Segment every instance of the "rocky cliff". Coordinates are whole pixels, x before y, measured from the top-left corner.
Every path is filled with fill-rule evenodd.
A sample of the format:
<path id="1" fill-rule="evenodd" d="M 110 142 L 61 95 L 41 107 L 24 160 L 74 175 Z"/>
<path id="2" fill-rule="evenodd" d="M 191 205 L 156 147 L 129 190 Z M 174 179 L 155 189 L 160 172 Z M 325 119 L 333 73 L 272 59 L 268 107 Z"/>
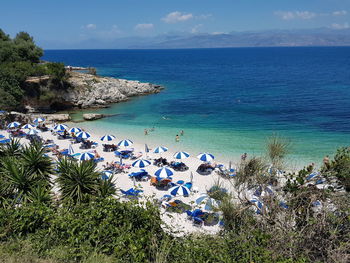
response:
<path id="1" fill-rule="evenodd" d="M 133 81 L 122 79 L 118 79 L 106 77 L 100 77 L 88 74 L 74 72 L 70 72 L 70 76 L 68 81 L 71 87 L 66 92 L 62 94 L 64 101 L 69 102 L 73 105 L 78 107 L 85 108 L 103 106 L 112 103 L 116 103 L 122 101 L 124 101 L 133 96 L 156 93 L 160 92 L 163 87 L 149 83 L 142 83 L 138 81 Z"/>
<path id="2" fill-rule="evenodd" d="M 39 97 L 34 97 L 26 99 L 26 107 L 29 112 L 42 111 L 51 111 L 75 108 L 87 108 L 106 107 L 110 104 L 128 100 L 130 97 L 149 94 L 159 93 L 163 88 L 162 86 L 136 81 L 97 76 L 85 73 L 81 73 L 72 71 L 67 73 L 68 77 L 63 85 L 54 85 L 50 80 L 42 79 L 29 83 L 31 90 L 35 86 L 36 89 L 50 94 L 49 99 L 45 100 L 39 99 Z"/>

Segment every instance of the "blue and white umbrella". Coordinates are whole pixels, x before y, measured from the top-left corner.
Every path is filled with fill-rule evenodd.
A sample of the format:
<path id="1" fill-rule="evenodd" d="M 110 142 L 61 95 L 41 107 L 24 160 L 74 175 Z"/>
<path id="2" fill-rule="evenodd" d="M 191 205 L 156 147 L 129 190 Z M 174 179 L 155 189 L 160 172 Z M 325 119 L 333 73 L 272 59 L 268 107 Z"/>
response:
<path id="1" fill-rule="evenodd" d="M 118 143 L 118 146 L 123 147 L 127 147 L 132 145 L 133 143 L 131 140 L 127 139 L 123 140 Z"/>
<path id="2" fill-rule="evenodd" d="M 168 151 L 168 148 L 162 146 L 158 146 L 160 147 L 155 148 L 154 153 L 162 153 Z"/>
<path id="3" fill-rule="evenodd" d="M 100 140 L 104 142 L 108 142 L 114 140 L 116 137 L 112 135 L 106 135 L 102 137 L 101 138 Z"/>
<path id="4" fill-rule="evenodd" d="M 73 155 L 75 153 L 73 148 L 71 144 L 70 143 L 68 150 L 68 155 Z"/>
<path id="5" fill-rule="evenodd" d="M 206 194 L 204 194 L 195 200 L 198 205 L 203 205 L 204 207 L 202 208 L 208 211 L 211 211 L 218 207 L 219 206 L 219 202 L 212 198 Z"/>
<path id="6" fill-rule="evenodd" d="M 263 204 L 260 200 L 256 199 L 253 199 L 249 201 L 253 204 L 255 204 L 256 208 L 256 213 L 258 214 L 262 214 Z"/>
<path id="7" fill-rule="evenodd" d="M 22 126 L 22 129 L 31 129 L 35 128 L 35 126 L 31 124 L 26 124 Z"/>
<path id="8" fill-rule="evenodd" d="M 176 196 L 189 196 L 190 192 L 190 191 L 186 186 L 182 185 L 177 185 L 179 186 L 175 186 L 171 188 L 170 187 L 170 191 L 169 189 L 171 195 Z"/>
<path id="9" fill-rule="evenodd" d="M 45 121 L 45 118 L 39 117 L 40 118 L 36 118 L 34 121 L 34 123 L 41 123 Z"/>
<path id="10" fill-rule="evenodd" d="M 18 122 L 12 122 L 6 126 L 9 128 L 16 128 L 20 126 L 20 123 Z"/>
<path id="11" fill-rule="evenodd" d="M 25 133 L 28 135 L 38 135 L 36 134 L 40 133 L 40 131 L 36 129 L 30 129 Z"/>
<path id="12" fill-rule="evenodd" d="M 95 158 L 93 157 L 95 156 L 94 154 L 89 152 L 86 152 L 84 153 L 79 156 L 79 160 L 82 161 L 87 161 Z"/>
<path id="13" fill-rule="evenodd" d="M 189 157 L 190 156 L 187 152 L 181 151 L 183 152 L 177 152 L 174 154 L 174 158 L 177 159 L 185 159 Z"/>
<path id="14" fill-rule="evenodd" d="M 1 134 L 0 135 L 0 139 L 6 138 L 5 137 L 5 136 Z"/>
<path id="15" fill-rule="evenodd" d="M 173 171 L 168 168 L 164 167 L 162 168 L 161 168 L 155 172 L 155 176 L 161 179 L 167 178 L 173 175 L 174 174 Z"/>
<path id="16" fill-rule="evenodd" d="M 215 157 L 211 154 L 207 153 L 202 153 L 198 155 L 197 158 L 202 161 L 204 162 L 208 162 L 212 161 Z"/>
<path id="17" fill-rule="evenodd" d="M 152 163 L 150 161 L 142 159 L 136 161 L 131 165 L 134 167 L 143 168 L 148 166 Z"/>
<path id="18" fill-rule="evenodd" d="M 83 139 L 87 139 L 92 136 L 88 133 L 83 131 L 80 132 L 75 135 L 77 136 L 75 137 Z"/>
<path id="19" fill-rule="evenodd" d="M 64 124 L 59 124 L 55 126 L 54 129 L 56 131 L 61 131 L 69 129 L 68 128 L 68 126 Z"/>
<path id="20" fill-rule="evenodd" d="M 103 171 L 101 175 L 102 179 L 104 180 L 108 180 L 113 174 L 113 172 L 111 171 L 105 170 L 107 171 Z"/>
<path id="21" fill-rule="evenodd" d="M 81 129 L 76 127 L 71 127 L 73 128 L 70 128 L 68 132 L 71 133 L 77 133 L 81 132 Z"/>

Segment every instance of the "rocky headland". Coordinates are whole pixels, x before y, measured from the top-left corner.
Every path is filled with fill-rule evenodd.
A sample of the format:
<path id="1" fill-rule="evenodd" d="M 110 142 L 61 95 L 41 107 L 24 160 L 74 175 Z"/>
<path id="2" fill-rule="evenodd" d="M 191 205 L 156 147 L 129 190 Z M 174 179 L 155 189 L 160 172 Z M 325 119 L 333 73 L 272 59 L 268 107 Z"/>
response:
<path id="1" fill-rule="evenodd" d="M 47 100 L 36 97 L 29 97 L 26 99 L 25 108 L 29 113 L 42 112 L 53 112 L 63 110 L 76 109 L 97 108 L 108 107 L 109 104 L 125 101 L 132 97 L 136 96 L 159 93 L 163 88 L 162 86 L 149 83 L 144 83 L 137 81 L 98 76 L 91 74 L 72 71 L 67 72 L 66 80 L 62 83 L 53 83 L 49 78 L 42 78 L 32 79 L 27 84 L 28 88 L 35 89 L 46 90 L 49 95 Z"/>

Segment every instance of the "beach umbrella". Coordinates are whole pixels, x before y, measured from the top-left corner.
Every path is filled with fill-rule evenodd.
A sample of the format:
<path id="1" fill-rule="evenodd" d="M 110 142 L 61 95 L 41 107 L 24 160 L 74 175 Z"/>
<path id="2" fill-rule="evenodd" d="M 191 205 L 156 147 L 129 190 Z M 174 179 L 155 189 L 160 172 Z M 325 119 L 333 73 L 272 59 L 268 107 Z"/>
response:
<path id="1" fill-rule="evenodd" d="M 71 144 L 70 143 L 68 151 L 68 155 L 73 155 L 74 154 L 74 150 Z"/>
<path id="2" fill-rule="evenodd" d="M 101 175 L 102 179 L 104 180 L 108 180 L 113 174 L 113 172 L 112 171 L 106 170 L 107 171 L 103 171 Z"/>
<path id="3" fill-rule="evenodd" d="M 174 174 L 172 170 L 166 167 L 162 167 L 164 168 L 161 168 L 155 172 L 155 176 L 161 179 L 170 177 L 171 176 Z"/>
<path id="4" fill-rule="evenodd" d="M 149 153 L 150 151 L 150 150 L 147 144 L 145 144 L 145 153 Z"/>
<path id="5" fill-rule="evenodd" d="M 143 168 L 150 165 L 151 163 L 150 161 L 142 159 L 136 161 L 131 165 L 134 167 Z"/>
<path id="6" fill-rule="evenodd" d="M 70 128 L 68 132 L 71 133 L 77 133 L 81 132 L 81 129 L 76 127 L 71 127 L 73 128 Z"/>
<path id="7" fill-rule="evenodd" d="M 262 214 L 263 204 L 260 200 L 256 199 L 253 199 L 249 201 L 253 204 L 255 204 L 256 208 L 256 213 L 258 214 Z"/>
<path id="8" fill-rule="evenodd" d="M 28 135 L 38 135 L 36 134 L 40 133 L 40 131 L 36 129 L 28 129 L 30 130 L 25 133 Z"/>
<path id="9" fill-rule="evenodd" d="M 131 140 L 127 139 L 123 140 L 118 143 L 118 146 L 123 147 L 127 147 L 132 145 L 133 143 Z"/>
<path id="10" fill-rule="evenodd" d="M 0 139 L 6 138 L 5 137 L 5 136 L 1 134 L 0 135 Z"/>
<path id="11" fill-rule="evenodd" d="M 79 156 L 79 160 L 81 161 L 85 161 L 93 159 L 95 155 L 94 154 L 89 152 L 86 152 L 84 153 Z"/>
<path id="12" fill-rule="evenodd" d="M 54 129 L 56 131 L 61 131 L 69 129 L 68 128 L 68 126 L 64 124 L 59 124 L 55 126 Z"/>
<path id="13" fill-rule="evenodd" d="M 34 123 L 41 123 L 45 121 L 45 118 L 39 117 L 40 118 L 36 118 L 34 121 Z"/>
<path id="14" fill-rule="evenodd" d="M 183 152 L 177 152 L 174 154 L 174 158 L 177 159 L 185 159 L 189 157 L 190 156 L 187 152 L 181 151 Z"/>
<path id="15" fill-rule="evenodd" d="M 102 137 L 101 138 L 100 140 L 104 142 L 106 142 L 114 140 L 116 137 L 112 135 L 106 135 Z"/>
<path id="16" fill-rule="evenodd" d="M 88 133 L 83 131 L 80 132 L 75 135 L 77 136 L 75 137 L 83 139 L 87 139 L 92 136 Z"/>
<path id="17" fill-rule="evenodd" d="M 20 126 L 20 123 L 18 122 L 12 122 L 6 126 L 9 128 L 16 128 Z"/>
<path id="18" fill-rule="evenodd" d="M 215 157 L 211 154 L 207 153 L 202 153 L 198 155 L 197 158 L 202 161 L 204 162 L 208 162 L 212 161 Z"/>
<path id="19" fill-rule="evenodd" d="M 160 147 L 155 148 L 154 153 L 162 153 L 168 151 L 168 148 L 162 146 L 158 146 Z"/>
<path id="20" fill-rule="evenodd" d="M 22 126 L 22 129 L 31 129 L 35 128 L 35 126 L 31 124 L 26 124 Z"/>
<path id="21" fill-rule="evenodd" d="M 196 203 L 199 205 L 204 205 L 204 209 L 208 211 L 212 211 L 213 209 L 218 207 L 219 205 L 218 201 L 217 201 L 206 194 L 202 194 L 199 198 L 196 199 Z"/>
<path id="22" fill-rule="evenodd" d="M 175 186 L 171 188 L 170 189 L 169 191 L 171 195 L 176 196 L 188 196 L 190 193 L 190 191 L 186 186 L 182 185 L 177 185 L 179 186 Z"/>

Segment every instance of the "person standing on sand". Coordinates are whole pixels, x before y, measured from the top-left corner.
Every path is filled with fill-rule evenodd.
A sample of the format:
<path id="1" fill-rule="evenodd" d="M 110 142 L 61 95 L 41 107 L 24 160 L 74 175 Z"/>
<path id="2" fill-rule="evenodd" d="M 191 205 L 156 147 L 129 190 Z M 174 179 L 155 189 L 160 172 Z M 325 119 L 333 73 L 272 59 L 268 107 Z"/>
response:
<path id="1" fill-rule="evenodd" d="M 179 135 L 176 135 L 175 140 L 177 143 L 178 141 L 179 143 L 180 139 Z"/>
<path id="2" fill-rule="evenodd" d="M 247 153 L 245 153 L 241 156 L 241 160 L 244 161 L 245 161 L 247 157 Z"/>

